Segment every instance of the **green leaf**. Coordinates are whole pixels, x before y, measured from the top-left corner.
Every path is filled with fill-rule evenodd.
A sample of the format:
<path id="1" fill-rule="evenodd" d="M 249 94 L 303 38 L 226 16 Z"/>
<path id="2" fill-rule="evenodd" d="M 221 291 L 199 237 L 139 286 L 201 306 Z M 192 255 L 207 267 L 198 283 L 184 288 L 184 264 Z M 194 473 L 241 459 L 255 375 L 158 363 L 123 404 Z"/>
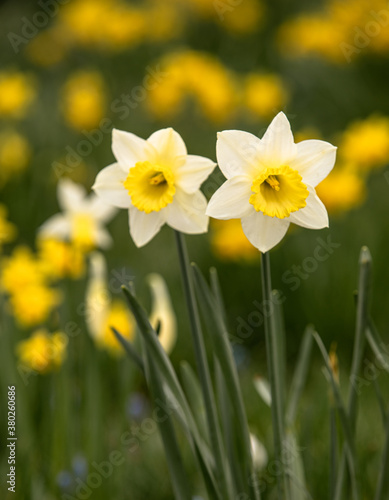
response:
<path id="1" fill-rule="evenodd" d="M 381 462 L 379 475 L 376 494 L 373 500 L 386 500 L 389 496 L 389 476 L 388 472 L 389 468 L 389 413 L 388 411 L 386 426 L 386 432 L 384 448 Z"/>
<path id="2" fill-rule="evenodd" d="M 169 399 L 174 399 L 173 404 L 176 408 L 176 413 L 183 427 L 186 432 L 190 443 L 194 449 L 195 454 L 199 461 L 205 483 L 212 498 L 221 499 L 220 495 L 216 486 L 212 470 L 212 455 L 206 444 L 200 436 L 198 429 L 172 365 L 161 345 L 157 337 L 156 333 L 151 326 L 146 313 L 129 290 L 123 286 L 122 289 L 129 306 L 134 316 L 149 353 L 153 360 L 158 370 L 159 376 L 163 378 L 171 394 L 166 393 Z"/>
<path id="3" fill-rule="evenodd" d="M 207 431 L 206 414 L 200 385 L 195 373 L 189 364 L 185 361 L 180 363 L 181 375 L 184 388 L 188 400 L 199 430 L 205 441 L 209 439 Z"/>
<path id="4" fill-rule="evenodd" d="M 126 339 L 113 327 L 111 327 L 111 330 L 130 358 L 140 369 L 144 374 L 145 370 L 145 369 L 143 361 L 130 342 Z"/>
<path id="5" fill-rule="evenodd" d="M 192 496 L 189 485 L 189 479 L 183 465 L 183 461 L 177 440 L 175 431 L 171 415 L 165 415 L 164 418 L 157 421 L 159 429 L 163 442 L 172 483 L 174 493 L 177 500 L 191 500 Z M 152 357 L 148 351 L 148 347 L 145 345 L 145 359 L 146 373 L 149 389 L 154 400 L 158 400 L 165 408 L 168 404 L 168 399 L 165 393 L 164 388 L 159 375 L 158 369 Z"/>
<path id="6" fill-rule="evenodd" d="M 338 384 L 333 374 L 328 354 L 322 341 L 317 332 L 313 332 L 312 334 L 322 354 L 326 368 L 326 372 L 335 400 L 347 446 L 344 453 L 342 460 L 348 459 L 350 471 L 350 475 L 353 487 L 354 495 L 357 491 L 356 480 L 356 470 L 355 459 L 356 455 L 352 427 L 343 402 Z M 340 474 L 344 474 L 345 463 L 341 468 L 340 466 L 338 478 Z M 339 479 L 338 480 L 338 484 L 340 484 Z"/>
<path id="7" fill-rule="evenodd" d="M 309 325 L 306 329 L 301 343 L 296 367 L 292 381 L 289 396 L 286 414 L 286 423 L 288 427 L 294 426 L 298 403 L 304 386 L 306 382 L 309 364 L 311 356 L 313 341 L 313 337 L 312 335 L 314 331 L 313 326 Z"/>
<path id="8" fill-rule="evenodd" d="M 196 265 L 192 264 L 194 275 L 197 295 L 210 338 L 213 344 L 213 350 L 219 362 L 228 389 L 232 407 L 236 418 L 234 420 L 235 426 L 235 430 L 239 445 L 239 451 L 241 459 L 239 463 L 232 464 L 232 467 L 243 467 L 243 475 L 247 478 L 248 486 L 254 488 L 248 478 L 254 471 L 252 462 L 249 431 L 238 376 L 236 368 L 228 338 L 226 327 L 219 312 L 219 308 L 215 299 L 211 293 L 207 284 L 204 278 Z M 254 498 L 259 498 L 259 492 L 253 491 Z"/>
<path id="9" fill-rule="evenodd" d="M 303 464 L 296 438 L 292 431 L 288 430 L 285 437 L 285 449 L 288 453 L 285 458 L 287 458 L 287 476 L 288 476 L 290 496 L 291 500 L 296 500 L 313 499 L 307 490 Z"/>

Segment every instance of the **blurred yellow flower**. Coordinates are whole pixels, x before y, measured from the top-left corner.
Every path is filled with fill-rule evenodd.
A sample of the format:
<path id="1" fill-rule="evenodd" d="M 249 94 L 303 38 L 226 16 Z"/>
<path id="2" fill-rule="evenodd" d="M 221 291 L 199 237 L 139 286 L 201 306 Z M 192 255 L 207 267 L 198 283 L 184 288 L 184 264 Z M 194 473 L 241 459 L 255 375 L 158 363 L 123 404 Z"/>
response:
<path id="1" fill-rule="evenodd" d="M 53 308 L 59 304 L 61 300 L 59 292 L 42 283 L 36 283 L 13 290 L 9 300 L 14 316 L 20 325 L 24 327 L 29 327 L 41 324 L 42 323 L 47 320 Z"/>
<path id="2" fill-rule="evenodd" d="M 211 235 L 211 246 L 214 254 L 223 260 L 229 261 L 252 260 L 258 259 L 260 255 L 257 249 L 249 241 L 243 231 L 240 219 L 221 220 L 211 219 L 211 226 L 212 230 Z"/>
<path id="3" fill-rule="evenodd" d="M 91 255 L 90 264 L 90 275 L 87 287 L 86 296 L 86 322 L 90 335 L 96 343 L 98 347 L 107 349 L 111 354 L 122 355 L 124 351 L 122 347 L 115 337 L 111 329 L 112 326 L 124 337 L 129 341 L 133 340 L 135 333 L 135 323 L 133 318 L 125 304 L 119 300 L 113 300 L 107 286 L 107 269 L 105 260 L 103 254 L 95 252 Z"/>
<path id="4" fill-rule="evenodd" d="M 176 37 L 184 31 L 185 24 L 182 18 L 182 14 L 174 2 L 162 2 L 159 0 L 153 0 L 148 8 L 144 13 L 146 35 L 148 41 L 166 41 Z"/>
<path id="5" fill-rule="evenodd" d="M 27 112 L 29 106 L 36 96 L 35 81 L 29 74 L 15 71 L 4 71 L 0 73 L 0 117 L 3 116 L 18 118 L 23 117 Z"/>
<path id="6" fill-rule="evenodd" d="M 65 30 L 58 26 L 54 26 L 44 31 L 39 32 L 29 43 L 25 49 L 27 57 L 35 64 L 44 67 L 50 67 L 62 61 L 66 56 L 70 47 L 70 43 L 68 35 Z"/>
<path id="7" fill-rule="evenodd" d="M 53 238 L 39 238 L 38 240 L 39 258 L 46 273 L 49 278 L 59 279 L 67 277 L 76 279 L 82 276 L 85 271 L 85 257 L 79 246 L 73 245 L 70 243 Z"/>
<path id="8" fill-rule="evenodd" d="M 78 71 L 70 76 L 63 87 L 62 96 L 62 107 L 64 116 L 67 123 L 76 130 L 91 129 L 98 126 L 106 111 L 107 106 L 105 86 L 101 74 L 96 71 Z"/>
<path id="9" fill-rule="evenodd" d="M 270 118 L 284 107 L 287 101 L 287 93 L 283 83 L 280 77 L 274 74 L 269 74 L 251 73 L 246 78 L 244 90 L 244 103 L 248 109 L 258 116 L 264 119 Z"/>
<path id="10" fill-rule="evenodd" d="M 299 17 L 287 21 L 282 25 L 278 34 L 278 40 L 280 48 L 283 53 L 288 55 L 303 56 L 311 53 L 325 57 L 334 62 L 345 64 L 346 60 L 339 46 L 348 39 L 343 26 L 336 23 L 322 14 L 304 14 Z"/>
<path id="11" fill-rule="evenodd" d="M 11 178 L 21 173 L 28 165 L 31 155 L 31 148 L 25 137 L 14 131 L 8 130 L 0 133 L 0 187 L 6 183 Z"/>
<path id="12" fill-rule="evenodd" d="M 128 47 L 140 42 L 145 37 L 145 31 L 150 25 L 147 14 L 147 9 L 131 6 L 127 3 L 119 0 L 74 0 L 61 10 L 59 17 L 60 24 L 68 33 L 71 39 L 77 43 L 84 45 L 103 49 L 118 50 Z M 152 26 L 158 30 L 158 23 Z"/>
<path id="13" fill-rule="evenodd" d="M 4 244 L 11 242 L 15 238 L 17 231 L 16 226 L 7 220 L 7 210 L 5 206 L 0 204 L 0 253 Z"/>
<path id="14" fill-rule="evenodd" d="M 56 332 L 51 335 L 44 329 L 40 329 L 36 331 L 27 339 L 18 343 L 16 347 L 16 351 L 21 368 L 44 374 L 60 367 L 65 359 L 68 340 L 67 336 L 61 332 Z"/>
<path id="15" fill-rule="evenodd" d="M 236 5 L 229 8 L 230 9 L 225 9 L 225 3 L 221 8 L 219 15 L 220 24 L 233 33 L 240 34 L 250 33 L 256 31 L 262 22 L 263 16 L 263 4 L 258 0 L 243 0 Z M 215 9 L 217 4 L 214 0 L 212 2 Z"/>
<path id="16" fill-rule="evenodd" d="M 158 118 L 169 118 L 178 114 L 182 109 L 184 99 L 189 97 L 197 103 L 205 116 L 213 122 L 222 122 L 231 116 L 235 110 L 238 99 L 236 86 L 233 75 L 227 70 L 217 58 L 205 53 L 193 51 L 183 51 L 167 55 L 159 62 L 166 76 L 159 85 L 149 91 L 147 104 L 151 112 Z"/>
<path id="17" fill-rule="evenodd" d="M 318 195 L 330 213 L 334 213 L 347 211 L 359 205 L 364 201 L 366 194 L 365 180 L 357 175 L 351 168 L 343 167 L 337 167 L 334 171 L 317 186 L 316 189 Z"/>
<path id="18" fill-rule="evenodd" d="M 1 272 L 1 282 L 2 288 L 11 294 L 16 293 L 20 289 L 37 284 L 44 284 L 46 277 L 41 263 L 28 247 L 22 246 L 16 247 L 11 256 L 3 259 Z"/>
<path id="19" fill-rule="evenodd" d="M 341 158 L 346 162 L 360 167 L 361 171 L 367 171 L 372 168 L 382 167 L 389 162 L 389 118 L 375 115 L 366 119 L 353 122 L 345 131 L 339 145 L 339 153 Z"/>
<path id="20" fill-rule="evenodd" d="M 134 319 L 131 316 L 127 306 L 121 301 L 117 300 L 113 300 L 109 306 L 107 313 L 107 315 L 99 336 L 95 338 L 96 341 L 100 348 L 105 348 L 113 354 L 120 355 L 124 354 L 123 348 L 113 334 L 111 327 L 114 327 L 123 337 L 129 341 L 133 340 L 136 332 Z"/>

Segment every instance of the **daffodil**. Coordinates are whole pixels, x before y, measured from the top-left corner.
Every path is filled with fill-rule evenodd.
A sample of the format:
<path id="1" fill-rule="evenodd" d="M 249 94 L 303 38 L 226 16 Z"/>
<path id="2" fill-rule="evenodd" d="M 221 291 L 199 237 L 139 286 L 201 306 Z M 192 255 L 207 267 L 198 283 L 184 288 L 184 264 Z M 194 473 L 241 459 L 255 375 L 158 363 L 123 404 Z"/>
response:
<path id="1" fill-rule="evenodd" d="M 207 232 L 208 218 L 205 213 L 206 199 L 200 190 L 200 186 L 216 166 L 211 160 L 200 156 L 188 155 L 185 144 L 180 135 L 171 128 L 156 131 L 146 141 L 131 133 L 114 129 L 112 146 L 117 162 L 105 168 L 98 174 L 93 189 L 103 201 L 112 205 L 129 210 L 130 233 L 135 243 L 139 248 L 149 242 L 165 223 L 176 230 L 184 233 L 197 234 Z"/>
<path id="2" fill-rule="evenodd" d="M 91 255 L 90 264 L 90 277 L 88 283 L 86 294 L 86 323 L 91 336 L 99 348 L 107 349 L 111 354 L 118 355 L 122 354 L 123 350 L 119 343 L 114 336 L 111 329 L 113 327 L 120 332 L 123 337 L 130 341 L 135 337 L 135 323 L 133 318 L 125 304 L 117 300 L 113 300 L 109 291 L 107 284 L 107 268 L 105 260 L 101 253 L 96 252 Z"/>
<path id="3" fill-rule="evenodd" d="M 320 229 L 328 226 L 328 215 L 325 207 L 315 192 L 315 186 L 329 174 L 335 162 L 336 148 L 327 142 L 316 140 L 307 140 L 295 144 L 289 122 L 283 113 L 278 113 L 261 139 L 247 132 L 232 130 L 219 133 L 217 144 L 217 157 L 219 165 L 227 180 L 216 192 L 210 200 L 206 213 L 212 217 L 224 220 L 236 218 L 241 219 L 243 230 L 250 242 L 262 252 L 267 252 L 282 239 L 291 223 L 312 229 Z"/>
<path id="4" fill-rule="evenodd" d="M 136 332 L 136 327 L 134 319 L 124 302 L 112 297 L 107 285 L 107 268 L 105 260 L 101 253 L 96 252 L 91 255 L 90 275 L 86 295 L 86 321 L 90 335 L 99 347 L 106 349 L 113 354 L 118 355 L 123 353 L 123 349 L 113 334 L 112 326 L 127 340 L 133 342 Z M 159 274 L 152 274 L 147 277 L 152 296 L 152 309 L 150 317 L 150 323 L 159 333 L 159 341 L 166 352 L 170 353 L 176 343 L 176 318 L 172 307 L 169 293 L 165 282 Z"/>
<path id="5" fill-rule="evenodd" d="M 110 245 L 112 241 L 111 237 L 103 225 L 111 219 L 116 212 L 112 205 L 108 205 L 94 194 L 87 196 L 83 186 L 75 183 L 69 179 L 61 179 L 58 184 L 58 190 L 57 192 L 59 204 L 64 213 L 57 214 L 48 219 L 39 229 L 39 237 L 44 238 L 52 238 L 71 242 L 86 251 L 88 251 L 96 247 L 106 248 Z"/>
<path id="6" fill-rule="evenodd" d="M 39 329 L 32 334 L 29 338 L 18 343 L 16 349 L 19 361 L 19 369 L 22 368 L 44 374 L 59 368 L 62 364 L 66 356 L 66 350 L 68 342 L 68 338 L 63 332 L 56 332 L 50 335 L 45 329 Z"/>

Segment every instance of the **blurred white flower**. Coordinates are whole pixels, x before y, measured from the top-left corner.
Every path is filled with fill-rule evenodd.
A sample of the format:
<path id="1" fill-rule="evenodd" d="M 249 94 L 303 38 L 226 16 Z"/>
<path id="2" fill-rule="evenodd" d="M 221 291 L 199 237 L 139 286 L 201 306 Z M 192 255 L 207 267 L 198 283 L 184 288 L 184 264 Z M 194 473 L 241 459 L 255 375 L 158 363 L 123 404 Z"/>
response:
<path id="1" fill-rule="evenodd" d="M 270 407 L 271 405 L 271 391 L 269 382 L 265 379 L 261 377 L 257 376 L 253 380 L 255 388 L 257 392 L 266 405 Z"/>
<path id="2" fill-rule="evenodd" d="M 58 181 L 57 193 L 59 205 L 63 212 L 50 217 L 38 230 L 39 237 L 70 241 L 86 250 L 90 250 L 97 247 L 106 248 L 110 246 L 112 242 L 112 238 L 103 226 L 107 222 L 114 216 L 117 211 L 114 207 L 105 203 L 93 193 L 88 196 L 83 186 L 65 178 Z"/>
<path id="3" fill-rule="evenodd" d="M 250 433 L 250 437 L 251 451 L 253 459 L 254 468 L 257 470 L 261 470 L 267 465 L 268 461 L 268 454 L 266 449 L 262 443 L 258 439 L 254 434 Z"/>
<path id="4" fill-rule="evenodd" d="M 176 317 L 173 310 L 168 288 L 164 280 L 160 275 L 154 273 L 147 276 L 147 280 L 151 291 L 153 305 L 149 320 L 154 329 L 159 328 L 158 338 L 162 346 L 167 353 L 170 353 L 173 349 L 176 342 L 177 335 L 176 328 Z"/>
<path id="5" fill-rule="evenodd" d="M 243 131 L 232 130 L 219 133 L 217 143 L 217 157 L 219 166 L 227 180 L 216 192 L 211 199 L 206 212 L 209 216 L 222 220 L 241 219 L 243 230 L 250 242 L 262 252 L 266 252 L 276 245 L 285 235 L 290 223 L 313 229 L 328 227 L 328 215 L 325 207 L 316 194 L 314 187 L 327 176 L 334 166 L 337 148 L 326 142 L 318 140 L 306 140 L 295 144 L 289 122 L 284 113 L 279 113 L 273 120 L 262 139 Z"/>
<path id="6" fill-rule="evenodd" d="M 214 169 L 215 163 L 208 159 L 200 156 L 188 155 L 185 144 L 180 135 L 171 128 L 156 131 L 146 140 L 128 132 L 113 129 L 112 148 L 117 162 L 103 169 L 97 176 L 93 189 L 106 203 L 129 210 L 130 233 L 135 243 L 139 248 L 149 242 L 165 223 L 176 230 L 190 234 L 206 233 L 208 226 L 208 218 L 205 214 L 206 206 L 206 199 L 199 189 L 201 185 Z"/>

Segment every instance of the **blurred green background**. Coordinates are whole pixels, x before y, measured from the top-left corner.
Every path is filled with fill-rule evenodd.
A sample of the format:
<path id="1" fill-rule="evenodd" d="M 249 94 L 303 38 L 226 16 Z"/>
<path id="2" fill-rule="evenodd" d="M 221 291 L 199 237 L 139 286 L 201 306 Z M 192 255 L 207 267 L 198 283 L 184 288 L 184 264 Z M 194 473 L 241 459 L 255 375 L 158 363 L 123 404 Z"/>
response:
<path id="1" fill-rule="evenodd" d="M 113 161 L 110 130 L 117 127 L 145 138 L 160 128 L 171 126 L 181 134 L 190 153 L 215 159 L 216 131 L 228 129 L 246 130 L 260 136 L 280 109 L 287 113 L 297 140 L 320 137 L 338 146 L 338 160 L 333 173 L 317 190 L 330 212 L 330 229 L 314 232 L 293 226 L 284 240 L 271 253 L 274 288 L 283 292 L 288 365 L 292 373 L 304 327 L 312 322 L 328 346 L 336 341 L 343 390 L 347 386 L 355 323 L 354 291 L 357 284 L 358 258 L 361 245 L 369 246 L 373 259 L 373 318 L 386 339 L 388 320 L 387 301 L 389 230 L 389 95 L 389 11 L 385 1 L 337 0 L 318 2 L 203 0 L 135 1 L 111 0 L 40 1 L 0 2 L 1 49 L 0 90 L 0 254 L 4 268 L 22 244 L 40 258 L 36 235 L 39 225 L 59 211 L 55 189 L 60 176 L 69 177 L 89 190 L 98 172 Z M 51 281 L 50 287 L 61 292 L 62 300 L 41 320 L 26 324 L 15 309 L 3 282 L 1 320 L 1 433 L 6 432 L 6 386 L 17 386 L 17 494 L 2 492 L 2 498 L 55 499 L 75 497 L 76 478 L 84 478 L 115 449 L 126 459 L 89 496 L 118 499 L 173 498 L 159 435 L 154 431 L 133 454 L 121 443 L 121 436 L 151 414 L 151 406 L 141 373 L 124 358 L 95 345 L 89 334 L 82 311 L 88 279 L 86 270 L 73 279 L 68 273 Z M 242 323 L 253 332 L 235 350 L 251 428 L 272 455 L 270 412 L 253 389 L 253 375 L 267 376 L 263 327 L 250 324 L 255 300 L 261 302 L 259 254 L 245 242 L 238 225 L 211 222 L 209 234 L 187 237 L 191 258 L 205 271 L 213 265 L 219 270 L 232 335 L 239 335 Z M 128 233 L 127 213 L 123 210 L 107 226 L 115 243 L 105 254 L 111 279 L 125 269 L 125 276 L 134 276 L 140 298 L 148 309 L 151 301 L 144 279 L 151 272 L 161 273 L 168 285 L 177 319 L 177 342 L 170 357 L 177 368 L 183 358 L 194 364 L 172 230 L 166 227 L 145 247 L 137 250 Z M 315 353 L 300 415 L 300 442 L 312 499 L 328 499 L 328 396 L 319 355 Z M 53 333 L 74 321 L 81 334 L 69 338 L 66 358 L 55 370 L 31 371 L 26 384 L 19 370 L 16 345 L 44 325 Z M 374 396 L 371 387 L 363 390 L 358 434 L 364 498 L 371 498 L 382 438 Z M 208 199 L 224 179 L 217 169 L 202 187 Z M 322 263 L 314 257 L 319 240 L 336 244 Z M 7 468 L 4 439 L 0 467 L 2 489 Z M 158 83 L 149 91 L 144 78 L 149 74 Z M 187 466 L 193 469 L 193 484 L 198 481 L 187 449 Z M 273 483 L 269 483 L 263 498 L 272 498 Z M 380 372 L 379 383 L 388 386 L 387 374 Z M 117 286 L 110 290 L 114 298 L 121 296 Z"/>

